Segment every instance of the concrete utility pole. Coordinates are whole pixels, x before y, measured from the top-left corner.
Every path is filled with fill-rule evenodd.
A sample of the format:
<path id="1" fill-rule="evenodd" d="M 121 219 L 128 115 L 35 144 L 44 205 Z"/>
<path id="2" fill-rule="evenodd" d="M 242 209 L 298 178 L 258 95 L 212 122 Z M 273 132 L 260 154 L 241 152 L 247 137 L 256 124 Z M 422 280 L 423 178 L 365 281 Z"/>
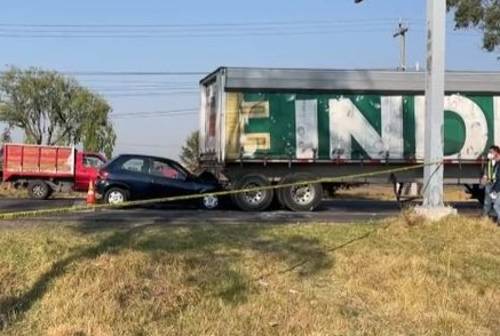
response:
<path id="1" fill-rule="evenodd" d="M 453 209 L 444 207 L 443 196 L 443 177 L 444 127 L 444 103 L 445 81 L 445 46 L 446 24 L 446 0 L 427 0 L 427 53 L 426 76 L 426 87 L 425 91 L 426 97 L 424 160 L 425 165 L 424 170 L 424 198 L 422 207 L 418 208 L 417 212 L 432 219 L 437 219 L 453 213 Z"/>
<path id="2" fill-rule="evenodd" d="M 405 25 L 400 21 L 397 32 L 392 36 L 395 38 L 400 37 L 400 64 L 399 69 L 402 71 L 406 71 L 406 35 L 409 31 L 409 27 Z"/>
<path id="3" fill-rule="evenodd" d="M 444 207 L 443 196 L 443 176 L 444 128 L 445 57 L 446 11 L 446 0 L 427 0 L 427 54 L 426 77 L 426 86 L 425 90 L 426 98 L 424 160 L 425 164 L 424 171 L 424 204 L 416 209 L 417 213 L 434 220 L 457 212 L 453 209 Z M 355 0 L 355 3 L 360 3 L 364 0 Z"/>

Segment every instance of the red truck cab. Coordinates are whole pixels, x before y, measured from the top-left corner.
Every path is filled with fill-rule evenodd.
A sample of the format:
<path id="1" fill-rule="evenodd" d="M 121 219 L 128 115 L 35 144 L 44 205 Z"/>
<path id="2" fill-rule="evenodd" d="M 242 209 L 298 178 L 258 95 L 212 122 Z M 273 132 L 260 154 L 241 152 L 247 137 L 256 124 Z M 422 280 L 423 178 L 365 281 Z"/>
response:
<path id="1" fill-rule="evenodd" d="M 87 152 L 83 152 L 77 151 L 76 158 L 75 180 L 73 189 L 76 191 L 87 191 L 90 182 L 95 182 L 97 178 L 100 168 L 106 163 L 106 159 L 103 155 L 96 153 Z"/>
<path id="2" fill-rule="evenodd" d="M 3 148 L 2 181 L 11 183 L 18 188 L 23 187 L 27 188 L 31 197 L 37 199 L 47 199 L 54 191 L 86 191 L 90 182 L 95 181 L 98 175 L 99 169 L 103 166 L 106 161 L 105 157 L 97 153 L 91 153 L 78 151 L 74 147 L 52 146 L 17 144 L 5 144 Z"/>

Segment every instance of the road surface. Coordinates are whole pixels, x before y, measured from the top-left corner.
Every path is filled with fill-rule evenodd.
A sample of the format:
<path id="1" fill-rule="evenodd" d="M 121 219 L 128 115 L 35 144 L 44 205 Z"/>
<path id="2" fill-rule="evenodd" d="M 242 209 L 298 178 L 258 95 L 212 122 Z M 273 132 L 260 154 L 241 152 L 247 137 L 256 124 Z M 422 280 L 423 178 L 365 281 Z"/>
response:
<path id="1" fill-rule="evenodd" d="M 22 222 L 54 222 L 54 219 L 68 221 L 78 221 L 98 224 L 103 223 L 132 224 L 157 223 L 186 224 L 209 223 L 217 224 L 262 223 L 331 222 L 364 222 L 376 220 L 398 215 L 401 210 L 397 203 L 393 201 L 355 200 L 344 200 L 330 200 L 324 201 L 319 209 L 313 212 L 301 212 L 297 213 L 281 210 L 261 212 L 245 212 L 234 210 L 219 210 L 211 211 L 175 206 L 158 206 L 146 208 L 99 210 L 95 211 L 23 219 Z M 83 200 L 55 199 L 44 201 L 39 201 L 23 199 L 0 199 L 0 212 L 8 212 L 65 207 L 82 204 Z M 480 214 L 479 204 L 474 202 L 459 202 L 450 204 L 462 214 L 474 216 Z M 9 224 L 4 221 L 3 225 Z"/>

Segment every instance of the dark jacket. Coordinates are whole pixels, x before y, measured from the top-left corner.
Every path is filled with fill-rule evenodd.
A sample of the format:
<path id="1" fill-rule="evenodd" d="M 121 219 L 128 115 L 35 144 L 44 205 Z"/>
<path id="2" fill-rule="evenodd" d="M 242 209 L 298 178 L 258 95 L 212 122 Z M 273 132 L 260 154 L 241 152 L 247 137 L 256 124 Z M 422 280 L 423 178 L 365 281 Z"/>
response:
<path id="1" fill-rule="evenodd" d="M 493 167 L 495 179 L 493 184 L 492 187 L 492 191 L 499 193 L 500 193 L 500 162 L 496 162 L 494 168 Z"/>

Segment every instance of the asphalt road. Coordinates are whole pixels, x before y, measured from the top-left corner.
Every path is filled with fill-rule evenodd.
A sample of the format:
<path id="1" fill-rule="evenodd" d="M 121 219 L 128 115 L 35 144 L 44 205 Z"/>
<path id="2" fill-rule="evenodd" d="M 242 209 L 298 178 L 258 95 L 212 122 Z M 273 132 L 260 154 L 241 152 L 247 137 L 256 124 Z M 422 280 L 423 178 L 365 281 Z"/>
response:
<path id="1" fill-rule="evenodd" d="M 82 222 L 91 225 L 110 224 L 125 225 L 162 223 L 169 224 L 193 224 L 202 223 L 225 224 L 254 223 L 285 223 L 308 222 L 364 222 L 376 220 L 398 215 L 401 210 L 395 201 L 349 200 L 343 200 L 330 200 L 324 201 L 319 209 L 313 212 L 301 212 L 297 213 L 280 210 L 261 212 L 244 212 L 230 209 L 210 211 L 181 206 L 159 206 L 143 208 L 101 210 L 26 219 L 22 219 L 23 222 L 44 222 L 58 220 Z M 51 208 L 68 207 L 83 203 L 83 200 L 61 199 L 54 199 L 43 201 L 39 201 L 24 199 L 0 199 L 0 212 L 10 212 Z M 479 204 L 474 202 L 460 202 L 450 204 L 462 214 L 474 216 L 481 214 Z M 12 225 L 15 223 L 3 221 L 3 225 Z"/>

